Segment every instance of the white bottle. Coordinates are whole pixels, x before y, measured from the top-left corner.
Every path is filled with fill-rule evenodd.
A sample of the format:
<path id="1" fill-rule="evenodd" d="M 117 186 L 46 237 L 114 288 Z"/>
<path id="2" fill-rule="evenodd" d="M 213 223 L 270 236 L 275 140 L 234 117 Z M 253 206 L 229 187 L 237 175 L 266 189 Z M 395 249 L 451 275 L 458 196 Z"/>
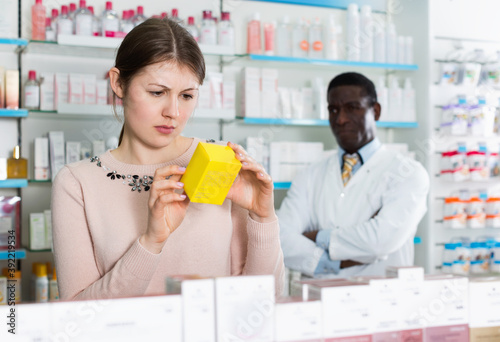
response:
<path id="1" fill-rule="evenodd" d="M 186 26 L 186 30 L 190 33 L 197 42 L 199 41 L 199 31 L 195 24 L 195 21 L 193 16 L 189 16 L 191 17 L 188 17 L 188 25 Z"/>
<path id="2" fill-rule="evenodd" d="M 389 101 L 389 94 L 388 89 L 386 85 L 386 82 L 385 77 L 381 76 L 382 77 L 379 77 L 377 86 L 376 90 L 377 96 L 377 100 L 381 107 L 381 121 L 389 121 L 390 116 L 388 103 Z"/>
<path id="3" fill-rule="evenodd" d="M 58 18 L 57 25 L 57 35 L 72 35 L 73 33 L 73 22 L 68 13 L 68 7 L 64 5 L 61 8 L 61 14 Z"/>
<path id="4" fill-rule="evenodd" d="M 51 14 L 52 12 L 51 21 L 51 25 L 54 32 L 57 32 L 57 22 L 59 15 L 59 11 L 56 9 L 52 9 Z"/>
<path id="5" fill-rule="evenodd" d="M 374 33 L 374 62 L 377 63 L 386 63 L 386 39 L 385 28 L 380 25 L 375 25 L 373 35 Z"/>
<path id="6" fill-rule="evenodd" d="M 212 17 L 212 12 L 206 9 L 203 13 L 203 18 L 201 27 L 200 42 L 201 44 L 212 45 L 217 45 L 217 30 L 216 26 Z"/>
<path id="7" fill-rule="evenodd" d="M 397 39 L 398 44 L 397 46 L 398 50 L 397 55 L 397 63 L 400 64 L 405 64 L 406 58 L 405 54 L 406 52 L 406 40 L 404 36 L 398 36 L 398 41 Z"/>
<path id="8" fill-rule="evenodd" d="M 358 9 L 358 5 L 350 3 L 348 7 L 347 16 L 347 39 L 346 44 L 347 60 L 352 61 L 360 61 L 360 21 Z"/>
<path id="9" fill-rule="evenodd" d="M 330 14 L 329 19 L 325 28 L 325 58 L 329 60 L 335 60 L 339 59 L 339 36 L 342 31 L 342 26 L 335 24 L 334 14 Z"/>
<path id="10" fill-rule="evenodd" d="M 304 18 L 300 18 L 297 23 L 294 27 L 292 31 L 292 56 L 298 58 L 307 58 L 308 56 L 309 45 L 308 36 L 308 29 Z"/>
<path id="11" fill-rule="evenodd" d="M 409 36 L 408 35 L 405 39 L 405 64 L 409 64 L 409 65 L 414 63 L 413 58 L 413 37 Z"/>
<path id="12" fill-rule="evenodd" d="M 106 31 L 115 32 L 119 32 L 120 30 L 120 20 L 118 15 L 112 8 L 112 4 L 111 0 L 106 2 L 106 7 L 105 11 L 103 11 L 101 18 L 102 36 L 105 37 L 106 35 Z"/>
<path id="13" fill-rule="evenodd" d="M 412 88 L 412 83 L 410 78 L 406 78 L 403 91 L 402 116 L 402 121 L 415 122 L 416 120 L 416 102 L 415 91 L 413 87 Z"/>
<path id="14" fill-rule="evenodd" d="M 386 62 L 390 64 L 395 64 L 398 62 L 397 55 L 397 36 L 395 27 L 394 23 L 390 22 L 387 24 L 386 31 Z"/>
<path id="15" fill-rule="evenodd" d="M 234 27 L 230 19 L 230 12 L 221 12 L 221 19 L 218 25 L 218 44 L 222 46 L 235 47 L 234 32 Z"/>
<path id="16" fill-rule="evenodd" d="M 134 25 L 134 27 L 140 24 L 146 20 L 147 19 L 144 15 L 144 10 L 143 6 L 138 6 L 137 9 L 137 13 L 134 17 L 133 15 L 132 21 Z"/>
<path id="17" fill-rule="evenodd" d="M 53 29 L 52 25 L 51 24 L 51 18 L 48 18 L 47 16 L 46 20 L 45 37 L 46 42 L 47 41 L 54 42 L 56 41 L 56 33 Z"/>
<path id="18" fill-rule="evenodd" d="M 75 34 L 83 36 L 92 36 L 92 29 L 93 17 L 90 11 L 86 7 L 86 0 L 80 0 L 80 5 L 79 9 L 75 13 Z"/>
<path id="19" fill-rule="evenodd" d="M 89 11 L 91 12 L 93 17 L 92 22 L 92 36 L 100 36 L 101 34 L 101 23 L 100 19 L 96 16 L 95 15 L 93 6 L 88 6 Z"/>
<path id="20" fill-rule="evenodd" d="M 57 279 L 56 270 L 54 267 L 51 280 L 49 280 L 49 300 L 52 301 L 58 301 L 59 299 L 59 293 Z"/>
<path id="21" fill-rule="evenodd" d="M 32 110 L 39 110 L 40 106 L 40 85 L 36 78 L 36 73 L 34 70 L 30 70 L 28 79 L 24 87 L 24 108 Z"/>
<path id="22" fill-rule="evenodd" d="M 178 10 L 177 8 L 173 8 L 172 10 L 172 14 L 170 18 L 173 21 L 177 23 L 182 25 L 183 23 L 181 19 L 180 19 L 178 14 Z"/>
<path id="23" fill-rule="evenodd" d="M 389 110 L 389 116 L 388 121 L 402 121 L 402 90 L 399 86 L 397 77 L 392 77 L 391 84 L 389 90 L 389 104 L 388 102 Z"/>
<path id="24" fill-rule="evenodd" d="M 278 56 L 284 56 L 288 57 L 292 56 L 292 32 L 290 24 L 288 15 L 284 15 L 282 20 L 279 24 L 276 29 L 276 36 L 275 47 L 276 49 L 275 54 Z"/>
<path id="25" fill-rule="evenodd" d="M 48 302 L 49 282 L 47 276 L 47 269 L 45 264 L 38 264 L 36 268 L 36 285 L 35 302 L 40 303 L 44 303 Z"/>
<path id="26" fill-rule="evenodd" d="M 373 62 L 374 58 L 373 53 L 374 36 L 373 31 L 373 22 L 371 8 L 369 5 L 364 5 L 361 7 L 360 26 L 360 44 L 361 48 L 360 55 L 360 60 L 366 62 Z"/>
<path id="27" fill-rule="evenodd" d="M 309 29 L 309 38 L 308 40 L 310 45 L 309 48 L 309 58 L 320 59 L 324 58 L 324 47 L 323 28 L 320 20 L 317 16 L 313 22 Z"/>
<path id="28" fill-rule="evenodd" d="M 131 19 L 132 19 L 132 16 L 130 11 L 128 10 L 124 10 L 122 15 L 122 19 L 120 23 L 120 31 L 127 33 L 129 33 L 134 27 L 134 25 Z"/>

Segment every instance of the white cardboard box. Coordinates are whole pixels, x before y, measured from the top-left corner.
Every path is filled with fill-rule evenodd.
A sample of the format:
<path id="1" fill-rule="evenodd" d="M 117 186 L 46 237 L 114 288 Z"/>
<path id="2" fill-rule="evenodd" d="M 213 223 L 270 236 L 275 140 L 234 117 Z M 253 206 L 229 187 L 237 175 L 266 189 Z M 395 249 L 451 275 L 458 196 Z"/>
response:
<path id="1" fill-rule="evenodd" d="M 49 139 L 45 137 L 35 138 L 34 145 L 34 180 L 48 180 L 50 177 L 49 147 Z"/>
<path id="2" fill-rule="evenodd" d="M 69 91 L 69 75 L 66 73 L 56 73 L 55 76 L 55 82 L 54 84 L 55 88 L 54 92 L 55 92 L 55 103 L 56 111 L 59 107 L 59 104 L 64 103 L 64 104 L 68 103 Z"/>
<path id="3" fill-rule="evenodd" d="M 30 250 L 42 250 L 47 248 L 46 242 L 45 223 L 45 218 L 43 213 L 30 213 Z"/>
<path id="4" fill-rule="evenodd" d="M 200 279 L 198 280 L 184 280 L 181 285 L 182 289 L 183 309 L 183 324 L 184 342 L 210 342 L 215 341 L 215 283 L 213 279 Z"/>
<path id="5" fill-rule="evenodd" d="M 68 81 L 68 103 L 73 104 L 84 104 L 84 89 L 83 87 L 85 74 L 70 73 Z"/>
<path id="6" fill-rule="evenodd" d="M 496 327 L 500 327 L 500 278 L 471 278 L 469 284 L 469 324 L 470 328 Z"/>
<path id="7" fill-rule="evenodd" d="M 235 340 L 240 340 L 256 342 L 269 342 L 273 341 L 274 335 L 274 315 L 275 291 L 274 276 L 270 275 L 264 275 L 260 276 L 244 276 L 215 278 L 216 298 L 216 310 L 217 342 L 223 342 Z"/>
<path id="8" fill-rule="evenodd" d="M 96 81 L 97 83 L 96 75 L 90 74 L 85 74 L 82 76 L 83 84 L 83 103 L 86 104 L 96 104 L 96 96 L 97 90 Z"/>
<path id="9" fill-rule="evenodd" d="M 262 117 L 263 115 L 261 112 L 261 70 L 258 68 L 246 67 L 242 69 L 242 97 L 242 115 L 245 117 Z"/>
<path id="10" fill-rule="evenodd" d="M 50 161 L 52 181 L 54 180 L 56 176 L 59 171 L 65 164 L 65 151 L 64 136 L 64 132 L 60 131 L 50 131 L 49 134 L 49 145 Z"/>
<path id="11" fill-rule="evenodd" d="M 79 142 L 73 142 L 70 141 L 66 142 L 66 164 L 74 163 L 80 161 L 80 157 L 81 157 L 80 153 L 81 147 L 81 143 Z"/>
<path id="12" fill-rule="evenodd" d="M 262 117 L 271 118 L 279 117 L 278 112 L 278 69 L 273 69 L 263 68 L 261 71 L 262 86 L 261 95 L 261 110 L 260 112 Z"/>
<path id="13" fill-rule="evenodd" d="M 306 301 L 302 301 L 302 298 L 284 297 L 277 300 L 275 307 L 275 342 L 304 341 L 310 342 L 322 340 L 322 310 L 321 301 L 316 300 Z"/>
<path id="14" fill-rule="evenodd" d="M 41 82 L 40 85 L 40 110 L 45 111 L 52 111 L 56 110 L 55 99 L 55 73 L 41 72 L 40 77 Z"/>

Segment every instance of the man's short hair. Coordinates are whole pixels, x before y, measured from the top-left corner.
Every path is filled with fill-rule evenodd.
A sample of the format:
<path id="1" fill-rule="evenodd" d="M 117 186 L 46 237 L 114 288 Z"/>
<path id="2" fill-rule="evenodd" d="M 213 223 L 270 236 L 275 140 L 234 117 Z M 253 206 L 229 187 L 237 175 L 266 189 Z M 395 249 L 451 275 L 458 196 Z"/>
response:
<path id="1" fill-rule="evenodd" d="M 330 90 L 336 87 L 343 86 L 359 86 L 362 90 L 361 95 L 369 97 L 371 106 L 377 102 L 377 96 L 374 83 L 363 75 L 358 73 L 353 72 L 349 72 L 340 74 L 333 78 L 329 84 L 327 93 L 329 94 Z"/>

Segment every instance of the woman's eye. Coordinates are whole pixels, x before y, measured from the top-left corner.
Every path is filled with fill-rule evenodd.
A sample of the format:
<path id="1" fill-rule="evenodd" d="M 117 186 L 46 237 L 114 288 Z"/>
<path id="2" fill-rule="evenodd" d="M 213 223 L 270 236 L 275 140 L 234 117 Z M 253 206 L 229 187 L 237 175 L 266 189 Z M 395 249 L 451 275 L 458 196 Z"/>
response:
<path id="1" fill-rule="evenodd" d="M 158 97 L 162 95 L 164 93 L 161 91 L 152 91 L 149 93 L 156 97 Z"/>
<path id="2" fill-rule="evenodd" d="M 182 94 L 182 97 L 186 100 L 188 100 L 193 99 L 193 95 L 187 94 Z"/>

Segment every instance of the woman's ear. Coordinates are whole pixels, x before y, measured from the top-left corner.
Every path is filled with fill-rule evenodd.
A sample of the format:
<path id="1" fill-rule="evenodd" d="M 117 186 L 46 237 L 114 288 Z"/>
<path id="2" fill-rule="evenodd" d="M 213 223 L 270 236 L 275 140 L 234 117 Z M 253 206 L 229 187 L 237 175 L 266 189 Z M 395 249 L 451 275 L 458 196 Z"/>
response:
<path id="1" fill-rule="evenodd" d="M 111 87 L 114 93 L 121 99 L 123 98 L 123 94 L 124 92 L 122 87 L 119 81 L 120 72 L 116 67 L 112 67 L 109 72 L 110 82 Z"/>

